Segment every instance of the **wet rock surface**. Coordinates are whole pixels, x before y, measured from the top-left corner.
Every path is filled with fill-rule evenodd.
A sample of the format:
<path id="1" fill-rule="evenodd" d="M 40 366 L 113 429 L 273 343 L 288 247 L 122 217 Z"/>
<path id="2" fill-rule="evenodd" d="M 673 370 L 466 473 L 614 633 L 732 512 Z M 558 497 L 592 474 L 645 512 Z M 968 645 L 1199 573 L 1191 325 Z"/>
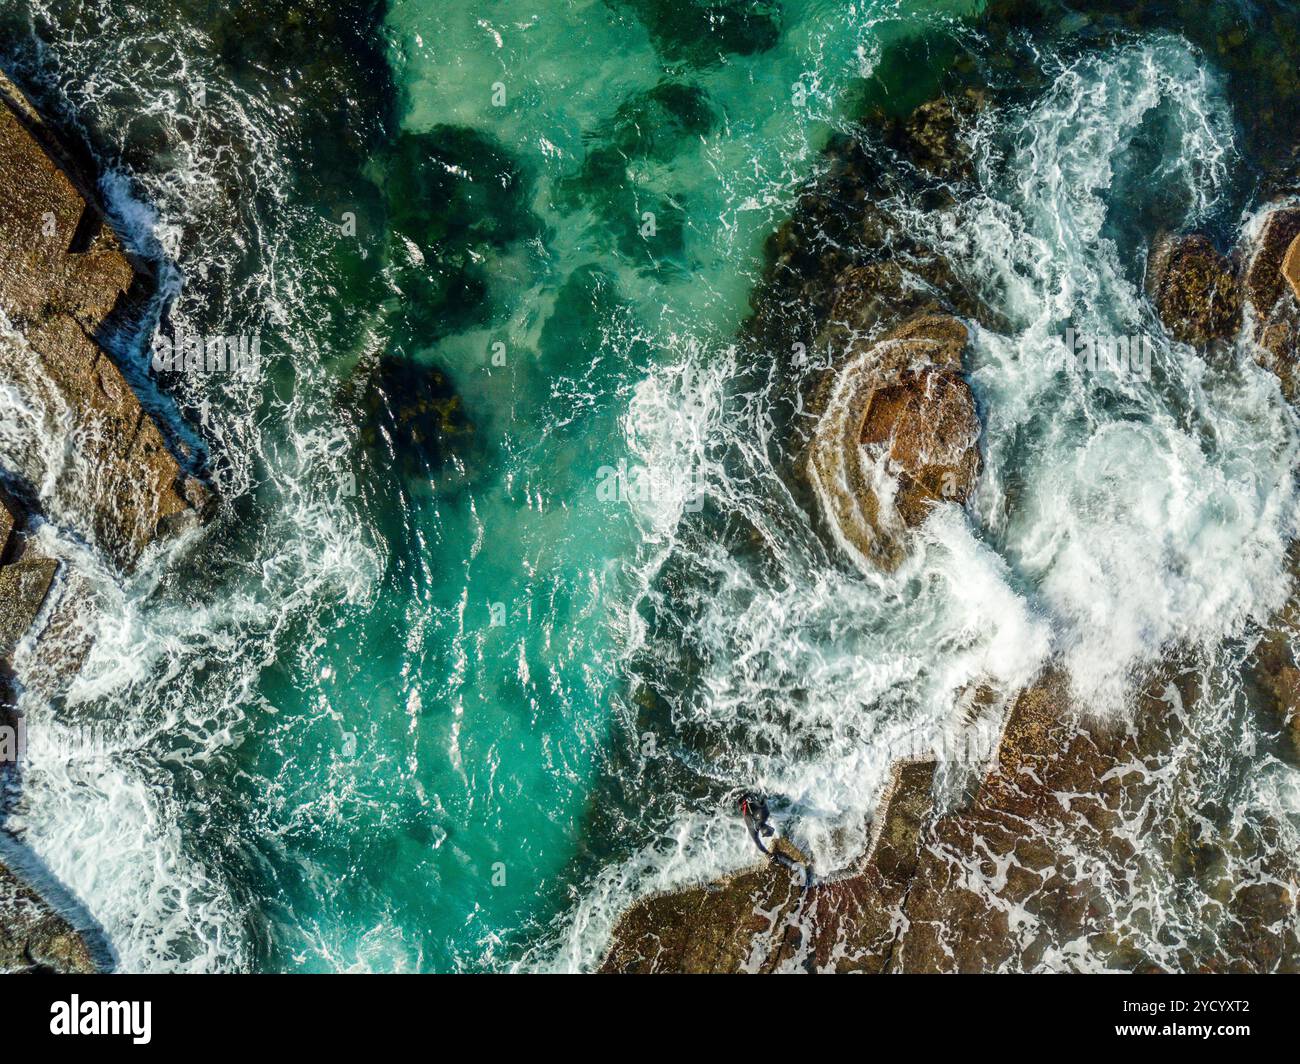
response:
<path id="1" fill-rule="evenodd" d="M 18 764 L 11 759 L 20 753 L 19 724 L 11 659 L 17 644 L 26 636 L 47 601 L 58 567 L 54 560 L 40 556 L 27 539 L 31 517 L 18 499 L 0 486 L 0 618 L 0 728 L 7 729 L 0 742 L 6 758 L 0 761 L 0 799 L 6 786 L 12 785 Z M 98 969 L 89 947 L 81 934 L 21 876 L 0 860 L 0 972 L 90 972 Z"/>
<path id="2" fill-rule="evenodd" d="M 28 884 L 0 863 L 0 973 L 11 974 L 95 973 L 99 968 L 85 939 L 66 917 L 52 909 Z"/>
<path id="3" fill-rule="evenodd" d="M 50 516 L 91 537 L 121 568 L 130 569 L 159 534 L 172 534 L 197 523 L 207 498 L 201 483 L 185 474 L 154 419 L 145 411 L 118 368 L 96 339 L 135 280 L 135 272 L 81 182 L 64 169 L 50 146 L 53 138 L 11 82 L 0 84 L 0 183 L 13 206 L 0 214 L 0 304 L 10 328 L 0 340 L 0 375 L 47 418 L 49 437 L 68 441 L 60 469 L 48 469 L 49 458 L 35 444 L 5 458 L 14 473 L 37 485 L 57 477 L 56 497 L 48 501 Z"/>
<path id="4" fill-rule="evenodd" d="M 8 552 L 13 532 L 16 524 L 19 519 L 19 512 L 17 506 L 12 502 L 4 491 L 0 488 L 0 562 L 3 562 Z"/>
<path id="5" fill-rule="evenodd" d="M 1266 210 L 1255 235 L 1226 257 L 1203 234 L 1168 235 L 1155 242 L 1148 265 L 1147 290 L 1163 323 L 1175 339 L 1201 349 L 1235 341 L 1247 322 L 1258 362 L 1278 376 L 1284 396 L 1293 403 L 1300 394 L 1296 377 L 1300 333 L 1300 208 L 1278 207 Z"/>
<path id="6" fill-rule="evenodd" d="M 980 469 L 978 442 L 980 429 L 972 393 L 961 375 L 961 354 L 967 339 L 967 329 L 955 318 L 933 315 L 916 318 L 871 344 L 862 344 L 837 376 L 811 446 L 808 473 L 834 533 L 848 552 L 865 563 L 895 569 L 906 554 L 906 532 L 923 522 L 933 504 L 947 500 L 963 504 L 973 488 Z"/>
<path id="7" fill-rule="evenodd" d="M 919 833 L 931 806 L 932 762 L 913 762 L 896 767 L 868 853 L 858 869 L 840 879 L 803 886 L 802 875 L 773 860 L 710 885 L 642 900 L 625 914 L 615 931 L 613 944 L 601 970 L 608 973 L 690 972 L 694 973 L 765 972 L 795 970 L 881 971 L 888 962 L 896 936 L 892 920 L 916 863 Z M 780 841 L 796 864 L 805 860 L 790 844 Z"/>
<path id="8" fill-rule="evenodd" d="M 48 593 L 54 577 L 56 563 L 49 559 L 32 559 L 15 562 L 0 568 L 0 600 L 4 605 L 4 615 L 0 619 L 0 655 L 7 657 L 12 654 L 19 640 L 31 625 Z"/>
<path id="9" fill-rule="evenodd" d="M 985 104 L 984 94 L 972 89 L 967 89 L 958 94 L 941 97 L 923 104 L 903 120 L 896 122 L 887 137 L 889 143 L 922 172 L 943 181 L 967 181 L 973 178 L 973 154 L 970 147 L 970 139 L 977 116 Z"/>
<path id="10" fill-rule="evenodd" d="M 0 726 L 17 729 L 17 689 L 11 659 L 21 640 L 31 639 L 37 647 L 23 679 L 57 689 L 78 667 L 86 649 L 84 614 L 93 607 L 86 583 L 77 573 L 61 580 L 58 563 L 36 546 L 34 508 L 76 536 L 94 543 L 120 570 L 131 571 L 154 541 L 198 525 L 209 502 L 206 487 L 185 471 L 157 423 L 99 341 L 130 305 L 129 293 L 142 283 L 96 204 L 90 183 L 19 90 L 0 74 L 0 185 L 6 193 L 6 209 L 0 215 L 0 381 L 19 396 L 32 421 L 18 426 L 0 460 L 6 480 L 25 486 L 21 495 L 0 488 Z M 92 971 L 96 965 L 84 938 L 22 875 L 0 863 L 0 971 Z M 16 764 L 3 764 L 7 786 L 16 783 Z"/>
<path id="11" fill-rule="evenodd" d="M 715 882 L 641 900 L 617 924 L 602 970 L 611 972 L 856 971 L 880 972 L 1111 971 L 1294 971 L 1300 963 L 1300 861 L 1289 828 L 1263 809 L 1224 802 L 1222 782 L 1234 773 L 1230 754 L 1212 753 L 1223 692 L 1200 665 L 1175 661 L 1141 681 L 1130 713 L 1098 720 L 1073 703 L 1067 676 L 1052 670 L 1010 697 L 995 755 L 961 795 L 932 795 L 935 762 L 896 764 L 894 787 L 879 802 L 873 842 L 858 869 L 805 889 L 780 865 L 757 866 Z M 806 470 L 826 521 L 850 554 L 889 570 L 906 555 L 908 533 L 939 500 L 965 501 L 979 476 L 979 417 L 961 372 L 969 320 L 990 315 L 941 262 L 909 248 L 872 194 L 890 184 L 870 149 L 848 141 L 831 146 L 828 173 L 770 244 L 774 263 L 758 292 L 747 335 L 775 352 L 811 333 L 831 364 L 807 403 L 818 419 L 806 451 Z M 1202 233 L 1168 237 L 1152 250 L 1147 291 L 1173 337 L 1202 350 L 1237 341 L 1247 319 L 1277 360 L 1294 359 L 1294 297 L 1284 266 L 1300 226 L 1286 214 L 1266 224 L 1256 245 L 1226 256 Z M 1294 624 L 1267 632 L 1258 649 L 1258 685 L 1269 694 L 1280 758 L 1300 758 L 1300 672 L 1291 649 Z M 949 122 L 944 108 L 923 108 L 886 134 L 894 150 L 909 154 L 919 180 L 964 179 L 968 169 L 948 165 L 928 137 L 960 142 L 961 122 Z"/>
<path id="12" fill-rule="evenodd" d="M 1234 265 L 1202 234 L 1191 234 L 1165 238 L 1158 243 L 1148 267 L 1150 294 L 1162 320 L 1176 340 L 1202 349 L 1212 343 L 1232 340 L 1239 330 L 1242 316 L 1242 293 Z"/>
<path id="13" fill-rule="evenodd" d="M 933 99 L 900 116 L 872 116 L 859 138 L 836 137 L 826 149 L 826 169 L 768 243 L 769 265 L 752 299 L 754 313 L 740 333 L 745 344 L 789 359 L 800 396 L 791 402 L 803 416 L 816 419 L 809 428 L 797 426 L 786 449 L 796 457 L 796 491 L 809 490 L 830 538 L 858 565 L 893 570 L 906 557 L 908 536 L 938 502 L 965 503 L 980 473 L 978 410 L 961 365 L 970 319 L 987 325 L 999 319 L 978 294 L 970 290 L 916 227 L 908 225 L 899 201 L 921 210 L 942 209 L 954 203 L 954 190 L 974 179 L 973 134 L 987 100 L 981 92 L 961 90 Z M 804 369 L 813 356 L 821 370 Z"/>
<path id="14" fill-rule="evenodd" d="M 1279 375 L 1285 397 L 1294 402 L 1300 393 L 1296 377 L 1297 357 L 1300 352 L 1300 299 L 1292 289 L 1284 272 L 1288 254 L 1300 236 L 1300 208 L 1278 208 L 1267 214 L 1253 243 L 1245 249 L 1247 263 L 1243 285 L 1253 324 L 1253 337 L 1258 349 L 1259 362 Z"/>
<path id="15" fill-rule="evenodd" d="M 1281 271 L 1282 275 L 1289 285 L 1294 296 L 1300 301 L 1300 233 L 1292 241 L 1283 260 Z"/>
<path id="16" fill-rule="evenodd" d="M 1292 972 L 1300 965 L 1300 942 L 1296 935 L 1300 867 L 1267 818 L 1245 826 L 1200 804 L 1182 788 L 1187 760 L 1194 758 L 1197 685 L 1189 673 L 1158 678 L 1144 693 L 1133 725 L 1089 720 L 1072 707 L 1064 677 L 1051 673 L 1014 700 L 994 761 L 971 798 L 935 816 L 931 800 L 932 761 L 896 765 L 893 786 L 881 802 L 880 824 L 861 870 L 801 892 L 782 868 L 755 869 L 704 887 L 642 901 L 617 925 L 603 970 L 626 972 L 770 971 L 963 972 L 1086 970 Z M 1170 875 L 1180 877 L 1182 895 L 1197 899 L 1181 924 L 1168 918 L 1161 927 L 1143 899 L 1168 896 Z"/>

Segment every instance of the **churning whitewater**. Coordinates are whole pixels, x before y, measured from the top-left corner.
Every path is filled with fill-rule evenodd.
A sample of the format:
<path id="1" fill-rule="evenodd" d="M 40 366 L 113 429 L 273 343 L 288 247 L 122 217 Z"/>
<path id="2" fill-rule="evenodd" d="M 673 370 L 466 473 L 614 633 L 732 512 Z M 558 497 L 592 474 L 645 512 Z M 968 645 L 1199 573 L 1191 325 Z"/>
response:
<path id="1" fill-rule="evenodd" d="M 1099 720 L 1127 721 L 1169 662 L 1191 663 L 1209 690 L 1160 790 L 1279 825 L 1279 848 L 1300 846 L 1296 769 L 1270 757 L 1243 768 L 1238 752 L 1266 746 L 1241 678 L 1252 634 L 1287 603 L 1300 428 L 1275 375 L 1254 360 L 1249 313 L 1227 353 L 1209 357 L 1172 338 L 1144 285 L 1150 247 L 1160 234 L 1205 228 L 1249 244 L 1264 222 L 1245 182 L 1238 103 L 1212 59 L 1176 27 L 1077 39 L 1075 23 L 1017 45 L 1033 62 L 987 93 L 963 135 L 972 171 L 936 190 L 888 179 L 902 165 L 881 129 L 933 96 L 961 53 L 991 48 L 982 3 L 762 4 L 713 51 L 638 4 L 460 5 L 398 0 L 372 16 L 326 16 L 339 48 L 314 67 L 263 28 L 180 4 L 107 0 L 79 17 L 39 0 L 18 0 L 6 16 L 5 66 L 94 153 L 111 222 L 155 280 L 139 324 L 110 338 L 113 356 L 213 484 L 218 507 L 207 527 L 156 548 L 125 576 L 70 530 L 84 502 L 61 488 L 76 454 L 57 393 L 0 382 L 0 465 L 41 468 L 39 545 L 89 597 L 84 661 L 65 690 L 48 675 L 50 648 L 26 639 L 15 653 L 29 752 L 5 825 L 95 917 L 122 971 L 588 971 L 600 967 L 620 918 L 636 900 L 745 870 L 756 855 L 732 808 L 743 787 L 773 796 L 774 822 L 824 883 L 857 867 L 897 761 L 936 756 L 938 808 L 953 808 L 992 761 L 1007 701 L 1054 669 L 1077 704 Z M 964 371 L 978 416 L 979 474 L 970 500 L 937 502 L 891 572 L 861 557 L 827 517 L 848 479 L 805 485 L 808 449 L 825 417 L 851 425 L 850 393 L 820 383 L 842 366 L 852 322 L 772 351 L 744 330 L 765 297 L 775 230 L 838 172 L 831 148 L 847 137 L 866 145 L 891 255 L 919 277 L 922 252 L 967 296 Z M 1137 820 L 1118 828 L 1143 862 L 1131 881 L 1097 884 L 1152 962 L 1174 964 L 1204 905 Z M 150 373 L 156 333 L 259 337 L 263 357 L 251 376 Z M 1074 356 L 1074 336 L 1122 338 L 1143 355 L 1091 364 Z M 1067 943 L 1040 958 L 1045 971 L 1107 968 L 1084 947 Z M 1228 875 L 1258 860 L 1245 845 L 1222 858 Z M 882 499 L 895 474 L 863 451 Z M 0 343 L 25 342 L 3 319 Z"/>

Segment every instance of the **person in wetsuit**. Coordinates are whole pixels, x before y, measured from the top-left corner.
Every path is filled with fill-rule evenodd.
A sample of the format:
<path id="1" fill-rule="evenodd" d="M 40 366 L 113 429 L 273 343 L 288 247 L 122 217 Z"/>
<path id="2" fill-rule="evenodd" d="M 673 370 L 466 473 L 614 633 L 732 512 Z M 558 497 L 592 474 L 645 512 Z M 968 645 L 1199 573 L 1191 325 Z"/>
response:
<path id="1" fill-rule="evenodd" d="M 762 797 L 748 791 L 740 793 L 739 806 L 745 824 L 756 846 L 771 860 L 796 873 L 802 871 L 804 876 L 803 889 L 808 889 L 814 879 L 811 866 L 801 866 L 776 848 L 768 849 L 762 842 L 762 837 L 772 837 L 775 833 L 773 828 L 768 823 L 770 812 L 767 803 Z"/>
<path id="2" fill-rule="evenodd" d="M 743 792 L 740 797 L 739 806 L 746 826 L 756 846 L 766 855 L 771 853 L 763 843 L 760 837 L 771 837 L 775 831 L 768 823 L 770 813 L 765 799 L 748 792 Z"/>

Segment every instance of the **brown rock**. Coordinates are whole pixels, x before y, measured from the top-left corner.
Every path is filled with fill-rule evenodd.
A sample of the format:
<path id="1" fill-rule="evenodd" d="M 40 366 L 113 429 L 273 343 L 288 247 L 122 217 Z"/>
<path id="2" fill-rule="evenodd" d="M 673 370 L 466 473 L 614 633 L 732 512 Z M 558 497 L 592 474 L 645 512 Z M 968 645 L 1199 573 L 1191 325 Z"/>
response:
<path id="1" fill-rule="evenodd" d="M 1229 341 L 1235 337 L 1240 327 L 1242 314 L 1241 290 L 1231 262 L 1217 251 L 1207 238 L 1198 234 L 1163 239 L 1158 243 L 1149 268 L 1149 287 L 1160 317 L 1176 340 L 1198 347 L 1204 347 L 1215 341 Z"/>
<path id="2" fill-rule="evenodd" d="M 715 884 L 647 898 L 628 910 L 620 920 L 610 950 L 600 970 L 605 973 L 646 974 L 673 972 L 708 973 L 770 970 L 769 964 L 779 951 L 781 931 L 798 906 L 801 886 L 788 870 L 773 862 L 735 874 Z"/>
<path id="3" fill-rule="evenodd" d="M 18 516 L 16 510 L 5 492 L 0 487 L 0 563 L 5 560 Z"/>
<path id="4" fill-rule="evenodd" d="M 793 970 L 881 971 L 888 961 L 898 927 L 898 909 L 916 861 L 919 832 L 930 812 L 934 762 L 906 762 L 895 767 L 866 857 L 851 874 L 802 889 L 798 878 L 775 861 L 736 874 L 714 884 L 644 899 L 629 909 L 619 921 L 601 971 L 608 973 L 709 973 Z M 789 858 L 803 864 L 804 857 L 785 844 Z"/>
<path id="5" fill-rule="evenodd" d="M 57 482 L 55 498 L 41 500 L 51 516 L 90 536 L 122 568 L 130 569 L 154 538 L 194 522 L 206 500 L 202 486 L 184 475 L 152 417 L 144 410 L 119 370 L 93 339 L 135 277 L 133 270 L 97 208 L 67 169 L 56 161 L 52 137 L 12 84 L 0 79 L 0 183 L 7 193 L 7 207 L 0 215 L 0 306 L 24 339 L 0 342 L 0 377 L 19 388 L 47 417 L 46 434 L 67 437 L 74 458 L 59 470 L 44 470 L 39 446 L 7 457 L 16 473 L 33 483 Z"/>
<path id="6" fill-rule="evenodd" d="M 130 569 L 154 538 L 180 530 L 187 519 L 197 523 L 204 492 L 192 479 L 183 476 L 155 422 L 145 412 L 115 365 L 69 315 L 55 315 L 27 327 L 26 340 L 36 358 L 11 358 L 7 367 L 13 380 L 47 410 L 66 410 L 75 419 L 78 459 L 62 468 L 52 498 L 42 501 L 50 514 L 85 532 L 121 566 Z M 39 483 L 46 475 L 37 452 L 28 456 L 28 468 L 19 469 L 28 480 Z M 62 429 L 53 423 L 46 428 L 55 439 Z"/>
<path id="7" fill-rule="evenodd" d="M 906 554 L 905 533 L 923 521 L 932 505 L 943 500 L 966 501 L 979 475 L 979 425 L 972 393 L 960 375 L 961 353 L 967 338 L 965 327 L 954 318 L 929 314 L 910 321 L 873 343 L 860 344 L 833 380 L 811 447 L 807 473 L 837 539 L 851 555 L 887 570 L 896 568 Z"/>
<path id="8" fill-rule="evenodd" d="M 1281 271 L 1289 249 L 1300 235 L 1300 209 L 1284 208 L 1272 211 L 1266 218 L 1249 259 L 1245 280 L 1245 292 L 1260 326 L 1268 322 L 1282 294 L 1285 279 Z"/>
<path id="9" fill-rule="evenodd" d="M 97 967 L 82 935 L 0 859 L 0 972 L 94 972 Z M 56 562 L 28 554 L 0 567 L 0 727 L 13 728 L 18 724 L 9 658 L 44 604 L 56 571 Z M 18 539 L 26 518 L 21 506 L 0 488 L 0 515 L 4 515 L 3 539 Z M 15 766 L 9 762 L 0 763 L 0 783 Z"/>
<path id="10" fill-rule="evenodd" d="M 8 659 L 23 636 L 32 625 L 50 589 L 58 564 L 48 559 L 29 559 L 0 567 L 0 661 Z"/>
<path id="11" fill-rule="evenodd" d="M 1260 364 L 1278 375 L 1284 397 L 1293 402 L 1300 396 L 1300 382 L 1297 378 L 1300 334 L 1300 301 L 1288 286 L 1293 286 L 1300 277 L 1300 209 L 1278 208 L 1267 215 L 1253 244 L 1246 252 L 1247 267 L 1243 287 L 1246 300 L 1251 307 L 1257 358 Z"/>
<path id="12" fill-rule="evenodd" d="M 97 330 L 132 283 L 135 272 L 122 253 L 119 242 L 98 211 L 48 153 L 48 138 L 33 136 L 32 128 L 41 129 L 38 118 L 13 110 L 13 94 L 19 91 L 6 81 L 0 85 L 0 95 L 10 106 L 0 106 L 0 187 L 5 188 L 12 204 L 0 217 L 0 283 L 5 311 L 16 326 L 40 320 L 52 312 L 70 314 L 88 333 Z"/>
<path id="13" fill-rule="evenodd" d="M 994 764 L 971 799 L 934 818 L 929 791 L 934 764 L 899 765 L 864 867 L 840 880 L 817 884 L 797 900 L 755 879 L 736 879 L 693 891 L 690 905 L 673 895 L 636 905 L 616 930 L 608 970 L 623 970 L 614 958 L 651 958 L 644 971 L 738 970 L 743 959 L 749 970 L 956 972 L 1068 970 L 1098 966 L 1121 970 L 1292 971 L 1300 964 L 1297 858 L 1267 815 L 1213 819 L 1192 777 L 1184 781 L 1185 759 L 1194 771 L 1198 747 L 1191 729 L 1201 695 L 1192 671 L 1187 679 L 1169 670 L 1149 684 L 1129 723 L 1093 721 L 1071 705 L 1064 676 L 1054 672 L 1019 695 L 1008 714 Z M 1187 909 L 1182 914 L 1152 911 L 1152 895 Z M 659 920 L 671 914 L 673 938 L 661 940 Z M 707 957 L 691 952 L 691 942 L 711 941 Z M 711 905 L 710 890 L 724 895 Z"/>
<path id="14" fill-rule="evenodd" d="M 930 308 L 934 301 L 914 278 L 893 260 L 849 267 L 837 280 L 828 326 L 824 333 L 826 341 L 830 346 L 846 348 L 858 337 L 872 334 L 882 322 Z"/>
<path id="15" fill-rule="evenodd" d="M 99 969 L 83 935 L 63 916 L 57 912 L 20 878 L 0 862 L 0 973 L 96 973 Z"/>
<path id="16" fill-rule="evenodd" d="M 975 972 L 1030 969 L 1042 962 L 1048 943 L 1082 941 L 1104 953 L 1104 899 L 1088 880 L 1097 868 L 1110 868 L 1121 795 L 1101 782 L 1116 759 L 1110 748 L 1125 738 L 1076 719 L 1058 675 L 1022 693 L 1008 717 L 996 762 L 971 805 L 939 818 L 928 833 L 904 909 L 910 925 L 895 954 L 895 969 L 916 972 Z M 1058 794 L 1075 796 L 1063 805 Z"/>
<path id="17" fill-rule="evenodd" d="M 1300 302 L 1300 235 L 1291 242 L 1281 268 L 1282 276 L 1289 284 L 1296 299 Z"/>
<path id="18" fill-rule="evenodd" d="M 1252 659 L 1248 662 L 1245 677 L 1256 689 L 1256 700 L 1264 713 L 1266 726 L 1281 735 L 1284 754 L 1300 765 L 1300 671 L 1291 648 L 1300 638 L 1300 600 L 1295 592 L 1296 578 L 1300 573 L 1300 548 L 1292 548 L 1290 560 L 1293 592 L 1289 601 L 1271 620 L 1269 625 L 1261 635 Z"/>
<path id="19" fill-rule="evenodd" d="M 941 97 L 923 104 L 894 127 L 890 138 L 894 147 L 926 174 L 943 181 L 968 180 L 972 176 L 973 159 L 969 144 L 961 134 L 973 126 L 975 118 L 985 102 L 983 95 L 972 90 L 968 90 L 956 97 Z"/>

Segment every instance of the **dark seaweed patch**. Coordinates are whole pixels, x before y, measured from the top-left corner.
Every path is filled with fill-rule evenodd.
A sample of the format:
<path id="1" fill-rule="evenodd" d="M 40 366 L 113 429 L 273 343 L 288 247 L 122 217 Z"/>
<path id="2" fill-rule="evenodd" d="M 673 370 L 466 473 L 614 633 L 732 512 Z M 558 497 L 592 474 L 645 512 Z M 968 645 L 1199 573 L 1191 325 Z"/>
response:
<path id="1" fill-rule="evenodd" d="M 401 320 L 406 326 L 398 341 L 412 341 L 426 347 L 446 335 L 492 321 L 489 276 L 484 255 L 542 236 L 542 225 L 529 208 L 533 180 L 514 158 L 485 133 L 462 127 L 440 126 L 426 133 L 402 133 L 385 159 L 382 181 L 393 235 L 394 272 L 403 296 Z"/>
<path id="2" fill-rule="evenodd" d="M 755 55 L 773 48 L 778 42 L 781 32 L 781 5 L 774 0 L 626 0 L 608 0 L 612 8 L 629 10 L 645 27 L 659 56 L 670 62 L 684 62 L 700 67 L 718 63 L 727 55 Z"/>

